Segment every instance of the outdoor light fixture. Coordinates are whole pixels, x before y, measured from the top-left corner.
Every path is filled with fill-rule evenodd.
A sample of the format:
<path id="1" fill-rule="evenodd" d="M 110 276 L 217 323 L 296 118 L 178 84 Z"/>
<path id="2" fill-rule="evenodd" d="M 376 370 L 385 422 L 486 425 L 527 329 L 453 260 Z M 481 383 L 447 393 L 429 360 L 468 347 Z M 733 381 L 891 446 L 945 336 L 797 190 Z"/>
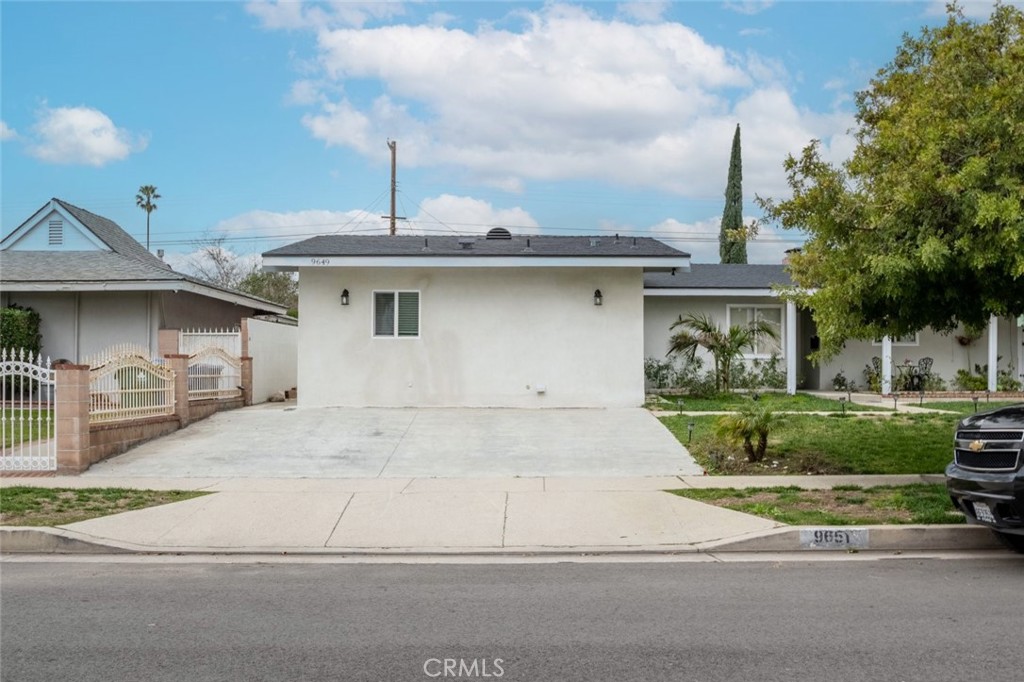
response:
<path id="1" fill-rule="evenodd" d="M 344 289 L 341 293 L 340 300 L 342 306 L 349 306 L 349 293 L 348 289 Z"/>
<path id="2" fill-rule="evenodd" d="M 688 443 L 692 441 L 692 437 L 695 426 L 695 422 L 691 420 L 688 424 Z"/>
<path id="3" fill-rule="evenodd" d="M 845 416 L 845 409 L 847 398 L 843 397 L 840 397 L 839 400 L 841 406 L 841 410 L 842 416 Z"/>
<path id="4" fill-rule="evenodd" d="M 594 300 L 594 306 L 601 306 L 603 302 L 603 297 L 602 293 L 600 289 L 596 289 L 593 296 Z"/>

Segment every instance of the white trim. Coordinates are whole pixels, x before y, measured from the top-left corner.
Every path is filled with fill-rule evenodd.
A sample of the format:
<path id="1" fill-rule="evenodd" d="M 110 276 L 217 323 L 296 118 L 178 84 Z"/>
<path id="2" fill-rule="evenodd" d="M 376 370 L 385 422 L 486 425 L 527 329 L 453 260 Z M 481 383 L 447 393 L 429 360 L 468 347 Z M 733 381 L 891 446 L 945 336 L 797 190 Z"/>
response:
<path id="1" fill-rule="evenodd" d="M 371 292 L 371 319 L 370 330 L 372 339 L 420 339 L 422 336 L 422 294 L 421 290 L 404 289 L 373 289 Z M 398 330 L 398 317 L 399 313 L 398 296 L 401 293 L 417 293 L 417 333 L 415 336 L 403 335 L 399 335 Z M 394 333 L 390 335 L 376 334 L 376 296 L 378 293 L 385 294 L 394 294 Z"/>
<path id="2" fill-rule="evenodd" d="M 988 331 L 988 362 L 987 391 L 994 392 L 997 390 L 998 354 L 998 318 L 994 315 L 990 316 Z"/>
<path id="3" fill-rule="evenodd" d="M 785 317 L 785 343 L 784 348 L 786 367 L 786 389 L 788 394 L 795 395 L 797 387 L 797 352 L 796 348 L 797 330 L 797 316 L 796 305 L 794 301 L 790 300 L 786 302 Z"/>
<path id="4" fill-rule="evenodd" d="M 776 309 L 780 311 L 780 334 L 779 345 L 780 353 L 785 353 L 787 341 L 787 322 L 784 307 L 780 304 L 768 303 L 770 304 L 761 304 L 755 303 L 745 304 L 726 304 L 726 328 L 732 327 L 731 317 L 733 308 L 750 309 Z M 772 354 L 762 353 L 745 353 L 741 356 L 745 359 L 769 359 Z"/>
<path id="5" fill-rule="evenodd" d="M 746 289 L 712 288 L 701 289 L 689 288 L 644 288 L 644 296 L 708 297 L 778 297 L 779 293 L 770 289 Z"/>
<path id="6" fill-rule="evenodd" d="M 585 256 L 574 257 L 516 256 L 482 256 L 478 255 L 458 256 L 263 256 L 263 270 L 271 272 L 293 271 L 299 268 L 346 267 L 444 268 L 537 267 L 644 268 L 653 271 L 668 271 L 672 269 L 689 272 L 690 262 L 688 257 L 607 257 Z"/>
<path id="7" fill-rule="evenodd" d="M 3 292 L 84 292 L 107 291 L 186 291 L 240 305 L 283 314 L 287 313 L 287 307 L 267 302 L 258 301 L 241 294 L 235 294 L 192 282 L 180 280 L 135 280 L 131 281 L 97 282 L 3 282 Z"/>

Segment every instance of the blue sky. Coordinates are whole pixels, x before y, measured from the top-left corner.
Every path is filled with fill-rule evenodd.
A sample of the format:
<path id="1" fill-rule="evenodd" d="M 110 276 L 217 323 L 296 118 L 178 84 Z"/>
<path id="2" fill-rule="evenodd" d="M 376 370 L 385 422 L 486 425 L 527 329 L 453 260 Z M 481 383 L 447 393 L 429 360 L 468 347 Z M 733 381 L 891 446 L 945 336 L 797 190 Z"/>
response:
<path id="1" fill-rule="evenodd" d="M 112 219 L 138 238 L 145 238 L 145 215 L 133 201 L 140 184 L 155 184 L 163 197 L 152 217 L 152 244 L 179 265 L 200 239 L 223 236 L 238 254 L 253 254 L 318 233 L 381 231 L 388 208 L 389 138 L 398 141 L 400 231 L 420 233 L 483 232 L 496 224 L 527 233 L 570 234 L 612 232 L 657 236 L 694 253 L 694 262 L 717 262 L 717 235 L 733 129 L 740 122 L 743 133 L 745 215 L 757 218 L 752 196 L 784 194 L 782 159 L 817 137 L 831 160 L 842 160 L 852 151 L 853 93 L 893 56 L 901 35 L 944 20 L 939 2 L 779 2 L 520 3 L 516 2 L 306 3 L 240 2 L 1 2 L 0 7 L 0 195 L 5 235 L 54 195 Z M 751 262 L 778 262 L 784 249 L 798 245 L 800 236 L 767 229 L 750 248 Z M 991 2 L 968 3 L 972 16 L 987 16 Z"/>

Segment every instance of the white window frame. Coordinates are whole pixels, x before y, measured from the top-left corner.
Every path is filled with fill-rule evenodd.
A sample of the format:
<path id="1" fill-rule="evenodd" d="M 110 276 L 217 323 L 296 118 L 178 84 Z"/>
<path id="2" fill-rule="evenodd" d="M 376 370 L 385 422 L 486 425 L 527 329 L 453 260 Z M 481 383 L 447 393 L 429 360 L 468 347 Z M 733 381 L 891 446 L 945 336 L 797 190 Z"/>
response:
<path id="1" fill-rule="evenodd" d="M 920 332 L 915 332 L 913 341 L 900 341 L 896 339 L 891 339 L 891 344 L 894 348 L 898 346 L 905 347 L 915 347 L 920 346 Z M 876 339 L 871 342 L 871 346 L 882 346 L 882 339 Z"/>
<path id="2" fill-rule="evenodd" d="M 778 356 L 781 360 L 785 358 L 786 341 L 786 313 L 784 306 L 776 304 L 762 304 L 752 303 L 750 304 L 727 304 L 726 311 L 726 327 L 727 329 L 733 325 L 732 321 L 733 309 L 776 309 L 780 311 L 779 334 L 778 344 L 779 346 Z M 756 351 L 752 353 L 746 352 L 741 356 L 745 359 L 768 359 L 773 355 L 770 353 L 761 353 Z M 744 320 L 741 324 L 746 325 L 750 321 Z M 755 320 L 757 314 L 755 311 Z"/>
<path id="3" fill-rule="evenodd" d="M 376 339 L 419 339 L 422 335 L 422 294 L 421 290 L 397 289 L 384 289 L 380 290 L 374 289 L 371 293 L 371 338 Z M 398 335 L 398 316 L 399 312 L 398 297 L 402 293 L 417 293 L 417 332 L 415 336 L 409 335 Z M 377 294 L 393 294 L 395 303 L 394 309 L 393 334 L 389 335 L 376 334 L 376 308 Z"/>

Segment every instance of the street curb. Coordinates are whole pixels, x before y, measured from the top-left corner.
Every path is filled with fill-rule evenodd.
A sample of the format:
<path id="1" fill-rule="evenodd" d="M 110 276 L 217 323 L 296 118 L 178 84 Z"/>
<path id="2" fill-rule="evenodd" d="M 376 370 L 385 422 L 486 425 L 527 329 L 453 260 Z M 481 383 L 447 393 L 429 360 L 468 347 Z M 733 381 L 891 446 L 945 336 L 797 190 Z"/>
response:
<path id="1" fill-rule="evenodd" d="M 974 551 L 1004 548 L 986 527 L 960 525 L 913 526 L 811 527 L 783 527 L 740 538 L 729 538 L 687 545 L 558 547 L 458 548 L 350 548 L 334 547 L 316 548 L 170 547 L 144 546 L 97 538 L 65 529 L 49 527 L 28 528 L 18 527 L 0 527 L 0 554 L 109 554 L 248 555 L 385 556 L 389 557 L 414 556 L 518 556 L 591 555 L 645 555 L 708 554 L 731 552 L 749 553 L 887 551 Z M 828 543 L 814 542 L 815 534 L 829 539 Z M 836 537 L 855 538 L 853 542 L 834 542 Z"/>

